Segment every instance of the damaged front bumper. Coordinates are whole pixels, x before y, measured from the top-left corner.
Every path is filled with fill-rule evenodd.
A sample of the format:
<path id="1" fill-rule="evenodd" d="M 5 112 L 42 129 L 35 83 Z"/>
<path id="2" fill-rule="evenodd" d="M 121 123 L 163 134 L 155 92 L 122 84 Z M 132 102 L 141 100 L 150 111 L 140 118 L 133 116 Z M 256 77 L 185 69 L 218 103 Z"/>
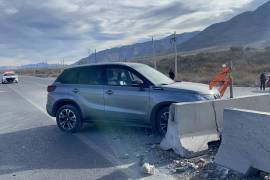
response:
<path id="1" fill-rule="evenodd" d="M 4 78 L 3 80 L 2 78 L 2 83 L 18 83 L 18 79 L 16 78 Z"/>

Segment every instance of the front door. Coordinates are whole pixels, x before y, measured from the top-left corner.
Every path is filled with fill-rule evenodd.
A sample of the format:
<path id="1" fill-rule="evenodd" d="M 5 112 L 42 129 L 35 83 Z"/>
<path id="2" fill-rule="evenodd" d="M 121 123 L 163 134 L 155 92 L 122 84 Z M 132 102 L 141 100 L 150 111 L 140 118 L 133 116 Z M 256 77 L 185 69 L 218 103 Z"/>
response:
<path id="1" fill-rule="evenodd" d="M 110 66 L 106 68 L 106 82 L 104 88 L 105 112 L 108 119 L 116 121 L 134 121 L 137 123 L 145 123 L 147 118 L 149 105 L 149 88 L 145 87 L 134 87 L 133 81 L 137 80 L 141 80 L 135 73 L 124 67 L 118 66 Z"/>

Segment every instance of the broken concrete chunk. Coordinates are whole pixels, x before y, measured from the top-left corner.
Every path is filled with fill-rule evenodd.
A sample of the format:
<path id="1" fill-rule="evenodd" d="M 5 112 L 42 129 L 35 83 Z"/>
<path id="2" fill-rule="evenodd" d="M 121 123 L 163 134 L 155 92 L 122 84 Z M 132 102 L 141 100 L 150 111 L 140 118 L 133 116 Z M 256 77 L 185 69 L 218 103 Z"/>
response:
<path id="1" fill-rule="evenodd" d="M 123 157 L 123 159 L 128 159 L 129 158 L 129 154 L 125 154 Z"/>
<path id="2" fill-rule="evenodd" d="M 142 167 L 143 172 L 146 174 L 154 175 L 155 173 L 155 166 L 153 165 L 148 164 L 150 163 L 144 163 Z"/>
<path id="3" fill-rule="evenodd" d="M 179 167 L 175 168 L 176 173 L 182 173 L 188 170 L 188 167 Z"/>

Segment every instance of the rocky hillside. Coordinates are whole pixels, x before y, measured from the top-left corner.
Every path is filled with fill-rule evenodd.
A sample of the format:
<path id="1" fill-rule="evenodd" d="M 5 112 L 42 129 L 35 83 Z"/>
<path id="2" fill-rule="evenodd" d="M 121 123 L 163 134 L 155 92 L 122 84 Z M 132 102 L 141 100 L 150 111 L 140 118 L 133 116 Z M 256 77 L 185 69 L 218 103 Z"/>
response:
<path id="1" fill-rule="evenodd" d="M 200 33 L 189 40 L 178 46 L 179 49 L 183 51 L 187 51 L 204 48 L 209 48 L 214 47 L 242 45 L 262 46 L 267 46 L 270 41 L 270 1 L 257 8 L 255 11 L 249 12 L 245 12 L 235 17 L 228 21 L 216 24 L 210 26 Z"/>
<path id="2" fill-rule="evenodd" d="M 140 43 L 136 43 L 136 44 L 119 47 L 105 50 L 103 51 L 97 52 L 96 56 L 96 60 L 99 62 L 108 61 L 121 61 L 139 58 L 152 56 L 153 50 L 152 45 L 152 41 L 146 41 L 148 42 Z M 172 51 L 171 40 L 172 36 L 169 36 L 162 39 L 154 41 L 155 51 L 156 54 L 158 55 L 171 52 Z M 186 41 L 190 39 L 199 33 L 199 31 L 194 32 L 180 34 L 177 34 L 177 45 L 179 45 Z M 88 57 L 82 59 L 77 62 L 76 64 L 84 64 L 90 62 L 94 62 L 95 58 L 95 57 L 94 53 Z"/>

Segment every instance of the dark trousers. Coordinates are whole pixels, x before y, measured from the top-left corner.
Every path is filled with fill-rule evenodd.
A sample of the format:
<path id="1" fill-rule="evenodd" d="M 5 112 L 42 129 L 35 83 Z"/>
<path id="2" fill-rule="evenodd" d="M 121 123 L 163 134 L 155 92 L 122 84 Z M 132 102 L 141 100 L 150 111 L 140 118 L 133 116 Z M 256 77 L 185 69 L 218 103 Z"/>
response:
<path id="1" fill-rule="evenodd" d="M 260 88 L 260 90 L 265 90 L 266 81 L 265 83 L 265 81 L 261 81 Z"/>

